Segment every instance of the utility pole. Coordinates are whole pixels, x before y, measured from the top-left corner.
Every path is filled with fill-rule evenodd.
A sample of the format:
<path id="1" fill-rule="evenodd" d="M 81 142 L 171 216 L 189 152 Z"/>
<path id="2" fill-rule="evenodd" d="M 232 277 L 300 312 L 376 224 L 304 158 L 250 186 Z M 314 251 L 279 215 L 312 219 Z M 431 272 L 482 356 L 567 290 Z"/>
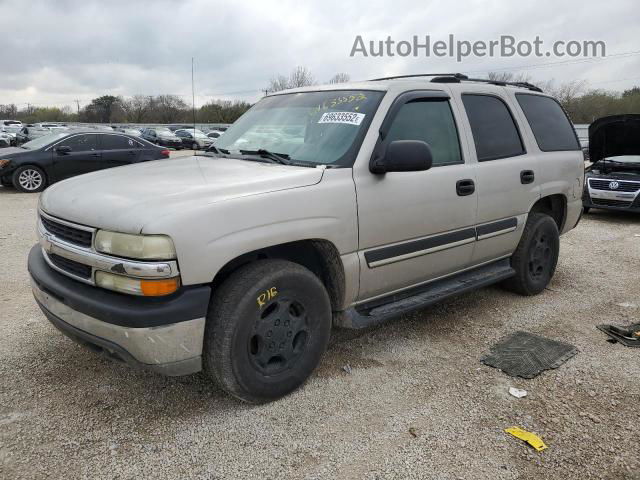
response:
<path id="1" fill-rule="evenodd" d="M 196 120 L 195 99 L 194 75 L 194 58 L 192 57 L 192 98 L 193 120 L 193 126 L 194 130 L 193 135 L 195 141 Z"/>
<path id="2" fill-rule="evenodd" d="M 75 101 L 77 105 L 77 112 L 79 116 L 80 110 L 79 99 L 76 99 Z"/>

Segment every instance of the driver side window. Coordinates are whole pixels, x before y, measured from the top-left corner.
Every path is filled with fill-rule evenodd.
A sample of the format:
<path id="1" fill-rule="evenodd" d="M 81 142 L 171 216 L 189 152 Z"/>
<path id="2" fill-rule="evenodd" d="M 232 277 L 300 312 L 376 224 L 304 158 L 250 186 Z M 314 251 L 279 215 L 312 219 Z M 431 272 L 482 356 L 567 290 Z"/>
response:
<path id="1" fill-rule="evenodd" d="M 417 140 L 426 142 L 431 148 L 433 155 L 433 166 L 451 165 L 464 163 L 462 157 L 456 124 L 448 101 L 436 100 L 419 100 L 406 103 L 401 108 L 394 119 L 385 141 L 406 140 Z"/>
<path id="2" fill-rule="evenodd" d="M 66 146 L 70 147 L 72 152 L 92 151 L 97 149 L 97 135 L 93 134 L 88 134 L 86 135 L 77 135 L 64 140 L 57 145 L 58 147 L 62 146 Z"/>

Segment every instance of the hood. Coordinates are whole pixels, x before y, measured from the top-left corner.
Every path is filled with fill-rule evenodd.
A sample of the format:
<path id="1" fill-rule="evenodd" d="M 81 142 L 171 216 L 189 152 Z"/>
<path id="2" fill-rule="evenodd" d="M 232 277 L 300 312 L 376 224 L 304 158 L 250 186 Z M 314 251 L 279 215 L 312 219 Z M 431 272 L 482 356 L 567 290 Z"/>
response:
<path id="1" fill-rule="evenodd" d="M 72 178 L 52 185 L 41 195 L 40 206 L 46 212 L 54 216 L 81 224 L 128 233 L 140 233 L 147 222 L 168 215 L 179 215 L 187 209 L 253 195 L 313 185 L 322 179 L 323 169 L 270 164 L 252 161 L 199 156 L 170 160 L 158 160 L 104 170 Z"/>
<path id="2" fill-rule="evenodd" d="M 605 158 L 617 156 L 636 155 L 640 155 L 640 114 L 626 114 L 599 118 L 589 126 L 589 155 L 592 162 L 596 162 Z"/>
<path id="3" fill-rule="evenodd" d="M 7 158 L 11 158 L 25 153 L 32 152 L 32 150 L 25 149 L 16 147 L 9 147 L 7 148 L 3 148 L 0 152 L 0 159 Z"/>

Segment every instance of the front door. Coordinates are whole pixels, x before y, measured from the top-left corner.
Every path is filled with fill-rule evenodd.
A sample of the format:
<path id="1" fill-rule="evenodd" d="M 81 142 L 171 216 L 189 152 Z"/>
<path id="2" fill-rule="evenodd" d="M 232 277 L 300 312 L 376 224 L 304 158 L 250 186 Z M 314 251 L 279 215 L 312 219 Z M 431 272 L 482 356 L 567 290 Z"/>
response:
<path id="1" fill-rule="evenodd" d="M 393 140 L 420 140 L 429 144 L 433 154 L 433 166 L 429 170 L 417 172 L 396 172 L 377 175 L 363 168 L 354 168 L 354 177 L 357 193 L 359 228 L 359 252 L 361 268 L 360 301 L 369 300 L 381 295 L 423 283 L 465 268 L 470 264 L 473 250 L 477 201 L 475 190 L 475 167 L 466 160 L 449 96 L 443 92 L 414 92 L 401 94 L 391 107 L 382 127 L 384 138 L 380 137 L 374 155 L 385 150 L 387 145 Z"/>
<path id="2" fill-rule="evenodd" d="M 97 141 L 97 134 L 79 134 L 67 138 L 59 143 L 53 148 L 54 163 L 54 169 L 57 179 L 60 180 L 96 170 L 100 162 L 101 156 Z M 69 151 L 58 151 L 58 147 L 69 147 Z"/>

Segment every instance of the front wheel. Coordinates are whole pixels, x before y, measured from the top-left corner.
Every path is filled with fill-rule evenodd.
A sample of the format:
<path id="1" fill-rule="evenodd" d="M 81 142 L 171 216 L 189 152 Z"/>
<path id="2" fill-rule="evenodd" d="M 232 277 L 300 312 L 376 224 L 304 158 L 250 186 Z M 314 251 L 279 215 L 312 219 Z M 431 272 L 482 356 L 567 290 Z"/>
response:
<path id="1" fill-rule="evenodd" d="M 584 214 L 588 214 L 590 210 L 590 207 L 584 206 L 583 208 L 583 212 Z"/>
<path id="2" fill-rule="evenodd" d="M 194 150 L 198 150 L 199 147 L 198 143 L 194 142 L 191 147 L 193 151 Z"/>
<path id="3" fill-rule="evenodd" d="M 29 165 L 25 166 L 22 166 L 16 169 L 12 177 L 12 182 L 14 186 L 19 192 L 32 193 L 43 191 L 46 186 L 46 177 L 44 171 L 38 167 Z"/>
<path id="4" fill-rule="evenodd" d="M 332 319 L 330 301 L 326 290 L 321 282 L 311 271 L 300 265 L 284 260 L 260 260 L 242 267 L 235 272 L 214 292 L 208 313 L 203 356 L 205 369 L 227 392 L 244 401 L 252 403 L 260 403 L 277 399 L 286 395 L 302 385 L 318 365 L 329 341 Z"/>
<path id="5" fill-rule="evenodd" d="M 517 274 L 503 283 L 506 288 L 522 295 L 535 295 L 543 291 L 549 283 L 555 272 L 559 253 L 559 232 L 556 223 L 550 216 L 540 213 L 531 213 L 528 217 L 523 234 L 516 250 L 511 259 L 511 264 Z"/>

